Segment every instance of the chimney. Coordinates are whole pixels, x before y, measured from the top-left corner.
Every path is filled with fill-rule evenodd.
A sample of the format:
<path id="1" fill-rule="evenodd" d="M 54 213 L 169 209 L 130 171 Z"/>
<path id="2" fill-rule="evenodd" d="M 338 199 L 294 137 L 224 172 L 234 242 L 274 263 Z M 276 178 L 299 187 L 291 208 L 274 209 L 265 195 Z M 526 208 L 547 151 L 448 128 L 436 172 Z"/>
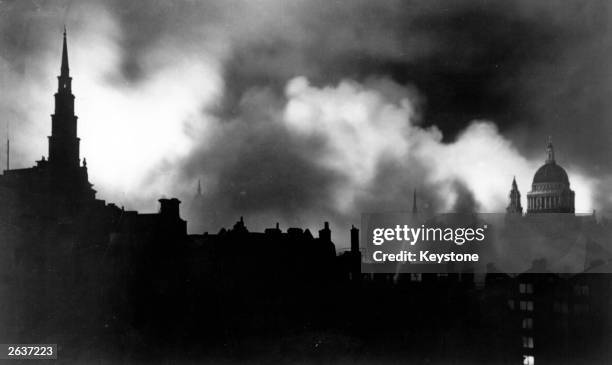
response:
<path id="1" fill-rule="evenodd" d="M 323 240 L 324 241 L 331 242 L 331 231 L 329 227 L 329 222 L 324 222 L 324 228 L 320 230 L 319 231 L 319 239 Z"/>
<path id="2" fill-rule="evenodd" d="M 179 206 L 180 202 L 177 198 L 167 199 L 163 198 L 158 200 L 160 203 L 160 214 L 162 218 L 167 219 L 180 219 Z"/>
<path id="3" fill-rule="evenodd" d="M 350 231 L 350 242 L 351 246 L 350 246 L 352 254 L 353 253 L 359 253 L 359 248 L 360 250 L 359 243 L 359 229 L 352 225 L 352 227 Z"/>

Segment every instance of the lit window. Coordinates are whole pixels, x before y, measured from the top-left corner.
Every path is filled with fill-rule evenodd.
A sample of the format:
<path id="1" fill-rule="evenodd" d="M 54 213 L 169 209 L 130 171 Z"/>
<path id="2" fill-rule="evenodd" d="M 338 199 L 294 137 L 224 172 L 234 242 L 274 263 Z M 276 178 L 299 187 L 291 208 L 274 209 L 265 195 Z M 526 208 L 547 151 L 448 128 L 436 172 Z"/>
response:
<path id="1" fill-rule="evenodd" d="M 533 311 L 533 302 L 531 301 L 520 301 L 520 310 L 523 311 Z"/>
<path id="2" fill-rule="evenodd" d="M 422 274 L 420 273 L 412 273 L 411 276 L 411 281 L 415 281 L 420 282 L 422 281 Z"/>
<path id="3" fill-rule="evenodd" d="M 534 337 L 523 336 L 522 338 L 523 346 L 524 348 L 528 348 L 531 349 L 534 347 L 533 338 Z"/>
<path id="4" fill-rule="evenodd" d="M 524 318 L 522 321 L 522 328 L 525 329 L 532 329 L 533 327 L 533 319 L 531 318 Z"/>
<path id="5" fill-rule="evenodd" d="M 523 365 L 534 365 L 535 363 L 535 361 L 534 356 L 528 355 L 523 355 Z"/>

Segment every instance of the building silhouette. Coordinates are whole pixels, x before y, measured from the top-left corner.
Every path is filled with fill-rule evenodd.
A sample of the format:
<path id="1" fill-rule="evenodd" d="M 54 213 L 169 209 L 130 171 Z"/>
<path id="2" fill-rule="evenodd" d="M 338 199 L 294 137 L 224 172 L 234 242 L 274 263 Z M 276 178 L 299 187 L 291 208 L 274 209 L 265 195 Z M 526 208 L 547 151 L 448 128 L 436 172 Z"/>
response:
<path id="1" fill-rule="evenodd" d="M 502 289 L 502 298 L 506 298 L 511 313 L 506 316 L 515 320 L 507 324 L 506 332 L 515 334 L 514 345 L 517 360 L 526 365 L 571 363 L 604 363 L 610 355 L 602 343 L 602 338 L 610 336 L 611 314 L 602 312 L 601 307 L 611 307 L 612 278 L 608 275 L 594 275 L 588 273 L 602 268 L 612 257 L 612 253 L 603 247 L 609 247 L 609 243 L 600 239 L 610 240 L 611 227 L 597 223 L 594 215 L 575 215 L 575 193 L 571 190 L 568 174 L 556 161 L 552 141 L 548 139 L 545 164 L 536 171 L 533 178 L 532 189 L 527 195 L 527 214 L 522 216 L 521 196 L 514 178 L 509 195 L 508 216 L 514 218 L 508 221 L 508 230 L 546 233 L 549 241 L 574 240 L 578 231 L 588 239 L 582 247 L 584 254 L 584 272 L 576 275 L 556 274 L 552 268 L 555 264 L 542 259 L 535 259 L 530 269 L 516 276 L 489 274 L 489 290 Z M 581 245 L 577 242 L 573 242 L 574 248 Z"/>

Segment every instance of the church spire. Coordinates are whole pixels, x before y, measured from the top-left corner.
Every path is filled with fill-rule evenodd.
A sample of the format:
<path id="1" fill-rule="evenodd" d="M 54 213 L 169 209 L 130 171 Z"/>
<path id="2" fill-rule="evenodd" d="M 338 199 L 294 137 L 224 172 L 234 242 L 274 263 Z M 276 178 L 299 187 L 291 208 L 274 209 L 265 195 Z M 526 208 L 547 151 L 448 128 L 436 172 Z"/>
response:
<path id="1" fill-rule="evenodd" d="M 61 73 L 60 75 L 64 77 L 68 77 L 69 75 L 68 50 L 67 52 L 67 37 L 66 28 L 64 25 L 63 40 L 63 48 L 62 52 L 61 69 Z"/>
<path id="2" fill-rule="evenodd" d="M 60 75 L 57 77 L 58 81 L 58 87 L 55 96 L 55 110 L 51 117 L 52 121 L 51 135 L 49 138 L 49 161 L 54 164 L 58 164 L 66 166 L 78 167 L 80 159 L 79 154 L 79 139 L 77 136 L 77 118 L 74 113 L 74 96 L 71 89 L 72 78 L 70 77 L 69 72 L 66 29 L 64 27 Z"/>
<path id="3" fill-rule="evenodd" d="M 413 203 L 412 212 L 413 214 L 417 214 L 418 212 L 417 208 L 417 204 L 416 200 L 417 198 L 416 191 L 416 187 L 413 191 Z"/>
<path id="4" fill-rule="evenodd" d="M 521 204 L 521 196 L 519 191 L 518 188 L 515 177 L 513 177 L 512 186 L 511 190 L 509 194 L 510 202 L 509 206 L 507 208 L 507 212 L 509 213 L 522 214 L 523 210 L 523 208 Z"/>
<path id="5" fill-rule="evenodd" d="M 552 141 L 552 137 L 549 136 L 546 150 L 547 152 L 547 156 L 546 163 L 555 163 L 554 149 L 553 146 Z"/>

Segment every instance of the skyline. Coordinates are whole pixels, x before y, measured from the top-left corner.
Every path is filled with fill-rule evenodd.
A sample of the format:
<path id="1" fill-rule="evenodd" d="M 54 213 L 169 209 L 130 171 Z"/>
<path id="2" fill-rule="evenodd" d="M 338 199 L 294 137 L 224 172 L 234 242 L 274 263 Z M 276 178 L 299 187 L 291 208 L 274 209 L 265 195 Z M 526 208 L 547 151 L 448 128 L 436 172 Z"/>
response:
<path id="1" fill-rule="evenodd" d="M 424 115 L 436 106 L 422 107 L 421 99 L 429 97 L 416 84 L 403 83 L 389 76 L 319 81 L 316 77 L 294 73 L 281 86 L 281 96 L 270 86 L 242 88 L 237 114 L 218 110 L 234 90 L 229 88 L 231 57 L 206 62 L 208 54 L 194 60 L 184 48 L 172 55 L 167 41 L 149 48 L 150 60 L 139 66 L 149 67 L 151 76 L 132 80 L 116 73 L 121 70 L 121 32 L 116 19 L 106 14 L 88 24 L 67 22 L 68 27 L 76 106 L 85 157 L 100 197 L 137 210 L 149 210 L 159 196 L 193 197 L 198 179 L 202 179 L 203 193 L 230 223 L 244 213 L 256 226 L 280 220 L 284 225 L 315 226 L 326 216 L 337 226 L 350 226 L 360 212 L 369 209 L 411 209 L 413 188 L 419 190 L 420 200 L 438 209 L 452 208 L 456 201 L 473 201 L 483 209 L 504 211 L 512 178 L 516 174 L 521 194 L 526 193 L 535 169 L 542 163 L 545 138 L 553 134 L 561 163 L 567 168 L 577 197 L 577 212 L 606 211 L 605 201 L 590 197 L 606 180 L 600 176 L 589 180 L 578 168 L 581 159 L 569 154 L 569 145 L 553 133 L 541 134 L 540 152 L 518 149 L 522 142 L 496 121 L 475 123 L 462 128 L 454 141 L 441 141 L 453 133 L 441 123 L 434 131 Z M 12 167 L 28 167 L 44 153 L 44 141 L 49 132 L 48 114 L 50 110 L 53 77 L 59 66 L 57 33 L 51 32 L 47 45 L 43 40 L 45 56 L 38 60 L 25 58 L 31 65 L 19 75 L 6 75 L 15 68 L 3 61 L 2 76 L 28 81 L 28 88 L 19 88 L 28 110 L 10 110 L 2 115 L 28 121 L 26 126 L 12 121 Z M 253 173 L 253 184 L 244 181 L 248 166 L 261 168 Z M 141 136 L 141 143 L 134 149 L 135 136 Z M 601 208 L 592 205 L 589 200 L 603 204 Z M 359 134 L 345 134 L 356 127 Z M 45 67 L 35 68 L 36 61 Z"/>

